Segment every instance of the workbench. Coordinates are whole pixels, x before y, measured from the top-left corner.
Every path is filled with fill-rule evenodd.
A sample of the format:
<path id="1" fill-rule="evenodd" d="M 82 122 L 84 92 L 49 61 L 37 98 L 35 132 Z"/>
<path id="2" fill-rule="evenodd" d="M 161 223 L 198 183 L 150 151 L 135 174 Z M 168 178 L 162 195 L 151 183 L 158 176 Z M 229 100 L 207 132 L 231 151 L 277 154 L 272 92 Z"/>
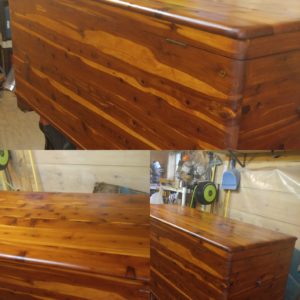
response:
<path id="1" fill-rule="evenodd" d="M 160 1 L 148 0 L 117 1 L 99 0 L 10 0 L 14 51 L 14 59 L 17 81 L 17 94 L 19 99 L 35 110 L 63 133 L 80 148 L 89 149 L 254 149 L 300 149 L 300 0 L 272 0 L 263 2 L 259 0 L 218 1 L 196 0 L 164 0 Z"/>
<path id="2" fill-rule="evenodd" d="M 0 299 L 74 299 L 78 300 L 123 299 L 149 299 L 149 266 L 150 262 L 149 231 L 149 197 L 144 195 L 90 194 L 76 194 L 0 192 Z"/>
<path id="3" fill-rule="evenodd" d="M 155 299 L 170 299 L 235 300 L 255 299 L 260 300 L 283 300 L 284 296 L 286 285 L 296 238 L 248 224 L 224 218 L 190 208 L 172 205 L 151 205 L 151 290 Z"/>

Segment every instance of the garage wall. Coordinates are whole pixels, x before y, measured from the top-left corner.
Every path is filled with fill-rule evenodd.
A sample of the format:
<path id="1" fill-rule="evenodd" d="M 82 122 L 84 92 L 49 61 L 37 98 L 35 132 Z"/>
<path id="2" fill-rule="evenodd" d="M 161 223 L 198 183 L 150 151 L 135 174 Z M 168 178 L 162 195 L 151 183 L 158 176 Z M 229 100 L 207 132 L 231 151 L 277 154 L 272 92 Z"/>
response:
<path id="1" fill-rule="evenodd" d="M 240 191 L 231 193 L 230 209 L 229 214 L 231 218 L 238 219 L 243 221 L 288 234 L 299 237 L 296 246 L 300 250 L 300 156 L 296 155 L 286 156 L 278 158 L 274 158 L 270 155 L 250 155 L 246 163 L 246 168 L 241 169 L 241 184 Z"/>
<path id="2" fill-rule="evenodd" d="M 147 151 L 83 151 L 79 152 L 75 151 L 33 151 L 34 160 L 40 177 L 40 184 L 42 190 L 50 192 L 92 192 L 95 182 L 104 182 L 123 186 L 149 193 L 149 171 L 150 153 Z"/>

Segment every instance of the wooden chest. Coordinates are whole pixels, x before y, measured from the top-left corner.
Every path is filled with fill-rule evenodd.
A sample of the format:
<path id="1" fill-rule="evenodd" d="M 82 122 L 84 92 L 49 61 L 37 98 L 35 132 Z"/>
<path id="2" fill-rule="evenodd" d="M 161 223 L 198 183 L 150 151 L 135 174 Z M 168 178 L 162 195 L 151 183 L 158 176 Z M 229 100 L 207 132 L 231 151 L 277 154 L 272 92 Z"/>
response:
<path id="1" fill-rule="evenodd" d="M 14 50 L 14 58 L 17 80 L 17 93 L 20 100 L 28 104 L 60 130 L 81 148 L 172 149 L 222 149 L 226 148 L 251 149 L 300 149 L 300 0 L 274 0 L 264 1 L 256 0 L 218 1 L 196 0 L 134 0 L 130 1 L 90 0 L 10 0 Z"/>
<path id="2" fill-rule="evenodd" d="M 247 224 L 219 217 L 188 208 L 172 206 L 164 206 L 158 205 L 151 208 L 151 288 L 154 295 L 159 299 L 197 299 L 201 300 L 210 299 L 216 300 L 221 299 L 243 300 L 247 299 L 266 300 L 284 300 L 284 292 L 295 242 L 295 238 Z"/>
<path id="3" fill-rule="evenodd" d="M 0 195 L 0 299 L 15 299 L 19 300 L 50 299 L 98 300 L 103 299 L 149 299 L 150 261 L 149 214 L 149 200 L 147 196 L 136 195 L 132 196 L 109 195 L 25 193 L 2 193 Z"/>

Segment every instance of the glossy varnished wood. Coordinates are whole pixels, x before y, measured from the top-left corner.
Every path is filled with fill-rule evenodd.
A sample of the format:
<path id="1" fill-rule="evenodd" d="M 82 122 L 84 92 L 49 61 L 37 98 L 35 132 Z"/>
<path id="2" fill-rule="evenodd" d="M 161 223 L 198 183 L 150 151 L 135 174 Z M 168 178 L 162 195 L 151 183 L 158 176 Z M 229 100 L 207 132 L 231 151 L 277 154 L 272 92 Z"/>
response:
<path id="1" fill-rule="evenodd" d="M 279 0 L 274 0 L 262 3 L 260 0 L 242 0 L 234 1 L 230 0 L 220 1 L 192 0 L 183 1 L 179 0 L 164 0 L 158 1 L 134 0 L 129 2 L 125 1 L 117 1 L 103 0 L 102 2 L 109 3 L 149 15 L 172 21 L 176 20 L 180 24 L 185 24 L 202 30 L 236 38 L 243 39 L 252 38 L 282 33 L 292 32 L 300 30 L 300 3 L 296 0 L 289 0 L 288 5 Z"/>
<path id="2" fill-rule="evenodd" d="M 268 56 L 247 61 L 246 66 L 245 88 L 243 97 L 242 114 L 240 125 L 239 140 L 239 149 L 257 149 L 300 149 L 300 88 L 300 50 L 295 51 L 287 52 Z M 300 37 L 295 37 L 298 41 Z M 269 46 L 272 47 L 271 40 Z"/>
<path id="3" fill-rule="evenodd" d="M 298 83 L 300 71 L 300 8 L 297 0 L 289 0 L 288 9 L 285 2 L 274 0 L 262 4 L 259 0 L 248 1 L 244 0 L 215 2 L 200 0 L 178 1 L 156 1 L 136 0 L 129 3 L 125 1 L 91 0 L 12 0 L 11 5 L 15 67 L 18 86 L 17 91 L 20 100 L 28 104 L 63 132 L 81 148 L 173 149 L 234 148 L 261 149 L 296 148 L 300 146 L 300 92 Z"/>
<path id="4" fill-rule="evenodd" d="M 148 291 L 149 271 L 149 241 L 149 200 L 147 196 L 135 195 L 124 196 L 120 195 L 58 194 L 36 193 L 0 193 L 0 299 L 146 299 L 150 296 Z"/>
<path id="5" fill-rule="evenodd" d="M 295 242 L 295 238 L 247 224 L 200 212 L 194 209 L 180 207 L 168 205 L 152 205 L 151 210 L 151 286 L 153 294 L 159 299 L 275 299 L 282 300 Z"/>

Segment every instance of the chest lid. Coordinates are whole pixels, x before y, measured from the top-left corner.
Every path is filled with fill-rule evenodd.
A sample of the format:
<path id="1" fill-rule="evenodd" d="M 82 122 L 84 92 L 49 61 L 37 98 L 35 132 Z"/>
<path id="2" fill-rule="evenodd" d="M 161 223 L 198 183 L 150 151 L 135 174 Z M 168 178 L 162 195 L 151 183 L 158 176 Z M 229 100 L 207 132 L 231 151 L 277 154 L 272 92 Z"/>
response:
<path id="1" fill-rule="evenodd" d="M 183 231 L 204 241 L 218 247 L 227 252 L 236 252 L 254 248 L 271 244 L 273 245 L 279 242 L 286 241 L 294 242 L 297 238 L 249 224 L 217 216 L 186 207 L 171 205 L 151 205 L 151 217 L 164 223 Z"/>
<path id="2" fill-rule="evenodd" d="M 149 242 L 149 198 L 145 195 L 94 194 L 50 193 L 30 193 L 0 192 L 0 261 L 16 261 L 31 265 L 44 265 L 90 272 L 112 276 L 125 277 L 132 276 L 127 266 L 131 266 L 137 279 L 149 278 L 149 263 L 150 257 Z"/>
<path id="3" fill-rule="evenodd" d="M 264 1 L 256 0 L 217 0 L 213 1 L 207 0 L 163 0 L 159 1 L 151 0 L 133 0 L 129 1 L 109 0 L 96 0 L 100 2 L 105 2 L 115 5 L 176 23 L 180 23 L 209 32 L 238 39 L 249 39 L 283 33 L 300 31 L 300 2 L 297 0 L 287 0 L 289 1 L 275 0 Z"/>

